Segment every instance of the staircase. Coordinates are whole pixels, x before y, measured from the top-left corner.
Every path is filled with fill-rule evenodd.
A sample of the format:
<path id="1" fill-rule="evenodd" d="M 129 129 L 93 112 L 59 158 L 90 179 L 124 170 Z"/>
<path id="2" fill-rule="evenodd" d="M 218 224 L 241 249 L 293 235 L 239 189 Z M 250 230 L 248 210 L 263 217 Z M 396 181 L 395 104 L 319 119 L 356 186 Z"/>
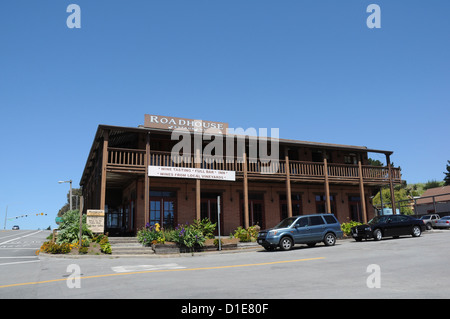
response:
<path id="1" fill-rule="evenodd" d="M 143 246 L 138 242 L 136 237 L 109 237 L 109 241 L 111 246 L 112 251 L 111 256 L 126 255 L 147 255 L 154 254 L 153 248 Z"/>

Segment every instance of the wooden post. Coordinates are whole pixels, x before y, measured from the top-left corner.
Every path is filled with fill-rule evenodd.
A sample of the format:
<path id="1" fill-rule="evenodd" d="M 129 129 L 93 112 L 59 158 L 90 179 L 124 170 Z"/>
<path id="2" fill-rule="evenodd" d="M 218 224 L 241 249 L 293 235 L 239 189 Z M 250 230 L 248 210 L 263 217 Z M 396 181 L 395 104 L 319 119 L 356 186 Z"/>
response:
<path id="1" fill-rule="evenodd" d="M 329 185 L 328 174 L 328 170 L 326 154 L 324 151 L 323 155 L 324 165 L 325 187 L 326 201 L 326 213 L 332 214 L 331 213 L 331 207 L 330 196 Z"/>
<path id="2" fill-rule="evenodd" d="M 150 163 L 150 133 L 147 133 L 146 140 L 146 150 L 144 162 L 145 162 L 145 166 L 144 187 L 144 225 L 147 225 L 149 223 L 150 205 L 149 200 L 150 202 L 150 178 L 148 174 L 149 167 Z"/>
<path id="3" fill-rule="evenodd" d="M 391 201 L 392 209 L 393 214 L 396 214 L 396 209 L 395 196 L 392 178 L 392 172 L 390 159 L 390 155 L 388 154 L 386 154 L 386 158 L 388 169 L 389 180 L 390 188 Z"/>
<path id="4" fill-rule="evenodd" d="M 107 170 L 108 154 L 109 132 L 110 131 L 104 131 L 103 136 L 102 162 L 101 181 L 100 202 L 100 210 L 105 210 L 106 188 L 106 178 Z"/>
<path id="5" fill-rule="evenodd" d="M 288 149 L 285 149 L 285 162 L 286 182 L 286 191 L 287 205 L 287 209 L 288 217 L 292 217 L 292 201 L 291 192 L 290 173 L 289 158 L 288 153 Z"/>
<path id="6" fill-rule="evenodd" d="M 360 193 L 361 206 L 362 210 L 363 223 L 366 224 L 367 222 L 367 218 L 366 203 L 365 198 L 364 187 L 362 171 L 361 155 L 360 154 L 358 161 L 358 165 Z"/>
<path id="7" fill-rule="evenodd" d="M 84 201 L 83 196 L 81 196 L 80 203 L 79 220 L 79 242 L 78 249 L 80 249 L 82 245 L 82 220 L 84 205 Z"/>
<path id="8" fill-rule="evenodd" d="M 243 180 L 244 192 L 243 196 L 244 198 L 244 228 L 248 228 L 249 226 L 249 207 L 248 202 L 249 204 L 248 197 L 248 182 L 247 163 L 247 158 L 245 150 L 243 153 L 243 170 L 244 176 Z"/>
<path id="9" fill-rule="evenodd" d="M 196 179 L 196 219 L 199 220 L 201 219 L 201 183 L 200 179 Z M 201 167 L 200 164 L 201 158 L 200 153 L 200 149 L 197 147 L 195 150 L 195 159 L 196 157 L 195 163 L 195 167 L 199 168 Z"/>

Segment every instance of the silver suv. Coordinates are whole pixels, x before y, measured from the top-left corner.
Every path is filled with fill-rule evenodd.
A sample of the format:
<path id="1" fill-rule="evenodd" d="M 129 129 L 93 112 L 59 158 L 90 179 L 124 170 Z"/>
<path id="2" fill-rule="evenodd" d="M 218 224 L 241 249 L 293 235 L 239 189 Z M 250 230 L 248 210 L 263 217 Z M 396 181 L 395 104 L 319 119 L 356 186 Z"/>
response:
<path id="1" fill-rule="evenodd" d="M 258 235 L 257 242 L 267 250 L 275 250 L 278 246 L 282 250 L 289 250 L 296 244 L 306 244 L 311 247 L 315 246 L 315 243 L 322 242 L 327 246 L 332 246 L 336 243 L 336 238 L 342 238 L 343 234 L 340 223 L 337 220 L 333 214 L 315 214 L 313 215 L 305 215 L 286 218 L 273 228 L 260 231 Z"/>
<path id="2" fill-rule="evenodd" d="M 427 230 L 431 230 L 436 222 L 436 221 L 440 219 L 440 216 L 437 214 L 431 214 L 429 215 L 425 215 L 419 218 L 423 221 L 423 222 L 425 225 Z"/>

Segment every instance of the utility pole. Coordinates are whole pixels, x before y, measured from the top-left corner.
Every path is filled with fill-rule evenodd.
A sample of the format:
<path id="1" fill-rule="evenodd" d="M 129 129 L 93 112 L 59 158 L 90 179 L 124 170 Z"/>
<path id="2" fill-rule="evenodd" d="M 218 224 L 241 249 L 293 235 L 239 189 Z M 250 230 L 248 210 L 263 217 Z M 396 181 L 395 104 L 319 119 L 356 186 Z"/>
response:
<path id="1" fill-rule="evenodd" d="M 7 205 L 6 207 L 5 217 L 4 226 L 4 230 L 6 230 L 7 215 L 8 207 Z"/>

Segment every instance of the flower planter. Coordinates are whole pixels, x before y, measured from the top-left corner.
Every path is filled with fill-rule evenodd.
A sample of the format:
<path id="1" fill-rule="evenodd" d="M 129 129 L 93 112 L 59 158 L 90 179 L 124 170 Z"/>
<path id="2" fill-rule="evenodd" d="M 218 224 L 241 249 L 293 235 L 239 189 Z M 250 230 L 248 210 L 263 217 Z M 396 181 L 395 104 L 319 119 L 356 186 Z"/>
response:
<path id="1" fill-rule="evenodd" d="M 221 238 L 221 248 L 222 250 L 226 250 L 237 249 L 237 245 L 240 239 L 236 238 Z M 205 239 L 205 244 L 202 250 L 205 251 L 214 251 L 219 249 L 218 244 L 216 246 L 214 243 L 215 239 Z"/>
<path id="2" fill-rule="evenodd" d="M 156 254 L 177 254 L 181 252 L 180 249 L 180 248 L 176 243 L 166 242 L 165 244 L 157 243 L 159 244 L 154 244 L 153 243 L 152 248 Z"/>
<path id="3" fill-rule="evenodd" d="M 218 251 L 218 245 L 215 245 L 214 242 L 215 239 L 206 239 L 203 247 L 194 247 L 193 249 L 186 247 L 179 246 L 178 244 L 171 242 L 167 242 L 163 244 L 160 243 L 156 244 L 152 244 L 152 248 L 156 254 L 172 254 L 187 253 L 207 251 Z M 237 249 L 237 245 L 240 239 L 234 238 L 222 238 L 221 241 L 222 241 L 221 248 L 223 250 L 228 250 Z"/>

